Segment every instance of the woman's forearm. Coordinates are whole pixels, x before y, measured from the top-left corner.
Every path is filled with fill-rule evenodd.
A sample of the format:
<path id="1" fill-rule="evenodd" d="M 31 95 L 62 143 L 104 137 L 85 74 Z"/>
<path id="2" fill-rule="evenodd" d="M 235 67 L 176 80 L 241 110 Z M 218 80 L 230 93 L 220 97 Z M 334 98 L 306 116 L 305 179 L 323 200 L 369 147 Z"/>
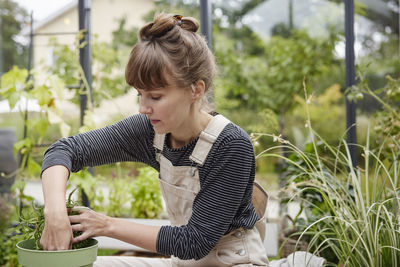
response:
<path id="1" fill-rule="evenodd" d="M 66 189 L 69 173 L 68 169 L 64 166 L 60 165 L 55 165 L 44 170 L 42 174 L 42 185 L 44 200 L 45 207 L 44 209 L 45 215 L 52 213 L 66 212 L 65 197 L 66 199 Z"/>
<path id="2" fill-rule="evenodd" d="M 45 225 L 40 242 L 44 250 L 63 250 L 71 248 L 73 235 L 70 223 L 68 217 L 65 199 L 66 195 L 66 188 L 69 172 L 66 167 L 60 165 L 56 165 L 46 169 L 42 174 L 42 185 L 45 205 L 44 209 L 45 221 Z"/>
<path id="3" fill-rule="evenodd" d="M 82 234 L 73 239 L 73 244 L 94 236 L 105 236 L 123 241 L 151 251 L 156 252 L 156 246 L 158 234 L 161 227 L 145 225 L 119 218 L 114 218 L 83 207 L 75 207 L 74 209 L 79 212 L 79 215 L 73 215 L 69 216 L 70 221 L 72 224 L 72 230 L 82 232 Z"/>
<path id="4" fill-rule="evenodd" d="M 156 226 L 145 225 L 129 221 L 119 218 L 112 218 L 110 221 L 110 225 L 107 230 L 105 234 L 106 236 L 118 239 L 128 243 L 130 243 L 148 250 L 150 251 L 157 252 L 156 249 L 157 238 L 160 227 Z"/>

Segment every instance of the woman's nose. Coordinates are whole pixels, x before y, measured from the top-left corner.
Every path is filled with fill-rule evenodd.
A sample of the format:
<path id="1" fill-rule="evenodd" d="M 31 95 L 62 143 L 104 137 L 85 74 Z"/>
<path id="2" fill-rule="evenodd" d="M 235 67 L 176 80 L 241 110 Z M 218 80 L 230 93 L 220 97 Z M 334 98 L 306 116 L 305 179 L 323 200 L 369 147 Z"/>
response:
<path id="1" fill-rule="evenodd" d="M 144 114 L 150 114 L 152 112 L 152 108 L 148 105 L 145 103 L 143 102 L 146 102 L 141 99 L 139 105 L 139 113 Z"/>

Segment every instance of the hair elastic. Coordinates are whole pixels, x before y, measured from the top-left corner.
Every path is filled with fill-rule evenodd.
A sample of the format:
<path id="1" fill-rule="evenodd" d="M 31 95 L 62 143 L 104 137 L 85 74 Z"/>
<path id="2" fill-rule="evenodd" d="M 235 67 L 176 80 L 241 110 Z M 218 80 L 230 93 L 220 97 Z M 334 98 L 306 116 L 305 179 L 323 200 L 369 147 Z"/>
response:
<path id="1" fill-rule="evenodd" d="M 182 22 L 182 15 L 174 15 L 173 18 L 177 23 L 177 26 L 181 26 Z"/>

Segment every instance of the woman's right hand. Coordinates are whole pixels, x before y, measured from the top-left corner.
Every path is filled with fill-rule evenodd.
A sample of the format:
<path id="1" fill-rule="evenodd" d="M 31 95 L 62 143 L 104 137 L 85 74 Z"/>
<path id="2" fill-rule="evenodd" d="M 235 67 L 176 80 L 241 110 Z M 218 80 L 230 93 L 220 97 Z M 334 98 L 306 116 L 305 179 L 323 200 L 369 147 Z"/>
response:
<path id="1" fill-rule="evenodd" d="M 45 225 L 42 234 L 40 242 L 44 250 L 49 250 L 51 251 L 72 249 L 72 244 L 73 234 L 68 215 L 67 214 L 67 210 L 58 212 L 45 213 Z"/>

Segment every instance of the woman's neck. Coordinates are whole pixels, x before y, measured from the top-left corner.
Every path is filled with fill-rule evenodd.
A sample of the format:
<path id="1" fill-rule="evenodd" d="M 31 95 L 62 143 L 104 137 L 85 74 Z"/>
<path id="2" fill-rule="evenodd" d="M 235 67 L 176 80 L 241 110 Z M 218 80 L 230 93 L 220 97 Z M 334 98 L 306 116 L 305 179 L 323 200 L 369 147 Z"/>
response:
<path id="1" fill-rule="evenodd" d="M 178 131 L 173 133 L 171 132 L 169 140 L 169 144 L 171 148 L 179 148 L 184 146 L 188 144 L 199 136 L 201 132 L 205 129 L 212 118 L 212 116 L 204 111 L 200 111 L 196 116 L 187 121 L 183 128 Z"/>

